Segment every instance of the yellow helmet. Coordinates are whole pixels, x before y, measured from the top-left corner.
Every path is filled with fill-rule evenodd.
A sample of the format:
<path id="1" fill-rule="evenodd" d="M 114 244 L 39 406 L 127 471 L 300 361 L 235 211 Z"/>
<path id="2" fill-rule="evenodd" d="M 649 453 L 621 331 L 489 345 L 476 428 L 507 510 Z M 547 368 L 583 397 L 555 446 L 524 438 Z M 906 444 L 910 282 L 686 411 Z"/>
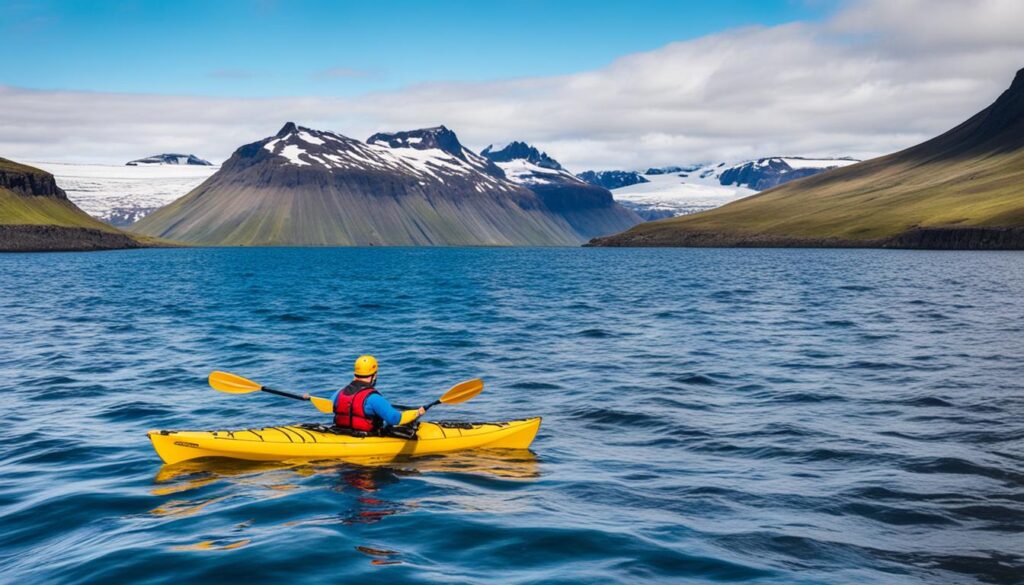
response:
<path id="1" fill-rule="evenodd" d="M 354 370 L 355 375 L 361 377 L 368 377 L 377 373 L 378 369 L 378 364 L 376 359 L 371 355 L 362 355 L 355 361 Z"/>

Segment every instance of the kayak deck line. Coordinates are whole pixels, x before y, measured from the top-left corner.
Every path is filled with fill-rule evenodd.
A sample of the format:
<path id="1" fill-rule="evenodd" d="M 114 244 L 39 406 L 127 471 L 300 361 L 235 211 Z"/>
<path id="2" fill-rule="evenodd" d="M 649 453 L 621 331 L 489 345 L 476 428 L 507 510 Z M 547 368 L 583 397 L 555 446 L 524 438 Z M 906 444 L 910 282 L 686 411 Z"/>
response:
<path id="1" fill-rule="evenodd" d="M 166 464 L 204 457 L 220 457 L 258 461 L 278 461 L 292 459 L 348 459 L 415 456 L 483 448 L 508 449 L 527 449 L 534 439 L 541 423 L 540 417 L 508 421 L 473 423 L 446 421 L 420 423 L 413 439 L 387 436 L 357 436 L 316 430 L 296 425 L 237 430 L 197 431 L 175 430 L 154 430 L 147 433 L 157 453 Z"/>

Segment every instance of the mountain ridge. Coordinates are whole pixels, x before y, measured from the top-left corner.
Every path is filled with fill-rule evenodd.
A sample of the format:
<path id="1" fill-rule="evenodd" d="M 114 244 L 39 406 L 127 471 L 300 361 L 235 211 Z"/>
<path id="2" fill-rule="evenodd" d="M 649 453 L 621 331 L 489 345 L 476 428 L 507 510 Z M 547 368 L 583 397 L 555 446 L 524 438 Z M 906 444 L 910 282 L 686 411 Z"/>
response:
<path id="1" fill-rule="evenodd" d="M 276 135 L 239 147 L 220 170 L 188 194 L 131 226 L 133 231 L 207 245 L 572 245 L 584 242 L 587 236 L 576 232 L 566 219 L 552 212 L 534 192 L 505 179 L 503 172 L 494 163 L 462 146 L 454 132 L 442 126 L 417 130 L 374 134 L 365 142 L 332 132 L 316 130 L 288 122 Z"/>

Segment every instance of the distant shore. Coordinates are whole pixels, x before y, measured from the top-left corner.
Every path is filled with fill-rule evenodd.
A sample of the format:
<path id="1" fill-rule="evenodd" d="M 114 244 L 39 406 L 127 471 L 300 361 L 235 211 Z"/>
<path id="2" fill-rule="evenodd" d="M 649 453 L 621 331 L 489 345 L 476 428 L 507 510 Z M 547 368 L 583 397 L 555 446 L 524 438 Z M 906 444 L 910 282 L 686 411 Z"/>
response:
<path id="1" fill-rule="evenodd" d="M 585 247 L 708 247 L 823 248 L 877 248 L 955 250 L 1024 250 L 1024 228 L 945 227 L 912 229 L 890 238 L 859 240 L 835 238 L 800 238 L 764 233 L 750 234 L 734 232 L 726 232 L 655 229 L 652 223 L 650 229 L 635 229 L 611 236 L 592 239 Z"/>

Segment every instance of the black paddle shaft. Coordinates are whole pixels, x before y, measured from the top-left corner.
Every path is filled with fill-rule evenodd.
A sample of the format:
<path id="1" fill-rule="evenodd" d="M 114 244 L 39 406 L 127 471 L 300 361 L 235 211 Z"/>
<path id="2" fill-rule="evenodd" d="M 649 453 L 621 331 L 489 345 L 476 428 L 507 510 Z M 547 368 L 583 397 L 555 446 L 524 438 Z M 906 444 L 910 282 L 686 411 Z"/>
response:
<path id="1" fill-rule="evenodd" d="M 281 396 L 304 401 L 307 400 L 303 396 L 283 391 L 278 390 L 263 386 L 260 388 L 262 391 Z"/>
<path id="2" fill-rule="evenodd" d="M 443 402 L 439 399 L 429 404 L 424 407 L 424 410 L 428 410 L 432 407 L 434 406 L 442 403 Z"/>

